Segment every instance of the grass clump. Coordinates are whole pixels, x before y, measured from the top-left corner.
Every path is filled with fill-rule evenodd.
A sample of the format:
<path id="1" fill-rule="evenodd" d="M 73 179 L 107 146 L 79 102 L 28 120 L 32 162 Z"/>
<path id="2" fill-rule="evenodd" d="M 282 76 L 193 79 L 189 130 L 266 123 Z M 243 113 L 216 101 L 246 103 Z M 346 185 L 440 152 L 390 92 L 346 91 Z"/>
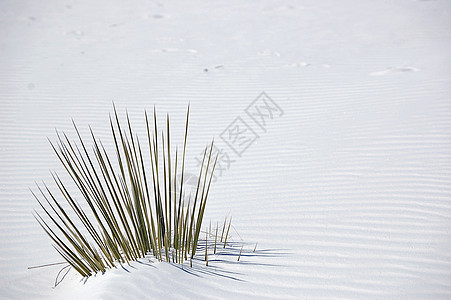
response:
<path id="1" fill-rule="evenodd" d="M 129 263 L 150 253 L 160 261 L 182 263 L 187 260 L 192 260 L 196 253 L 203 218 L 217 158 L 212 157 L 213 142 L 205 148 L 195 191 L 195 196 L 187 201 L 183 195 L 184 187 L 185 157 L 188 131 L 189 105 L 186 116 L 183 149 L 181 155 L 177 149 L 173 150 L 171 146 L 169 114 L 166 118 L 165 129 L 159 132 L 155 108 L 151 119 L 145 112 L 147 148 L 142 147 L 140 139 L 133 131 L 127 112 L 127 123 L 123 128 L 114 107 L 114 116 L 110 116 L 110 126 L 115 149 L 115 155 L 108 154 L 101 141 L 97 139 L 91 129 L 92 152 L 89 151 L 75 124 L 78 142 L 71 142 L 64 133 L 57 133 L 58 143 L 51 143 L 56 154 L 87 204 L 85 211 L 57 174 L 51 173 L 59 191 L 57 196 L 47 185 L 37 186 L 39 193 L 32 192 L 44 214 L 35 211 L 34 216 L 44 230 L 53 241 L 56 250 L 81 275 L 87 277 L 114 267 L 116 263 Z M 180 182 L 175 181 L 178 175 L 182 178 Z M 69 206 L 62 205 L 61 201 L 66 201 Z"/>

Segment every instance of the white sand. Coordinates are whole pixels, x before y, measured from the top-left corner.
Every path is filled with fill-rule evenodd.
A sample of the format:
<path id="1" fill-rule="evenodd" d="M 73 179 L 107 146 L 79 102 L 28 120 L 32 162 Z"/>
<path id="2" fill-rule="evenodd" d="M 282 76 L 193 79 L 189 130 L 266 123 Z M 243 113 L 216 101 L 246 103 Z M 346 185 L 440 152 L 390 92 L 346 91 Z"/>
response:
<path id="1" fill-rule="evenodd" d="M 207 5 L 201 1 L 162 3 L 143 1 L 10 1 L 1 2 L 0 20 L 0 297 L 6 299 L 168 299 L 172 298 L 285 299 L 442 299 L 451 297 L 451 65 L 451 6 L 449 0 L 433 1 L 263 1 L 258 4 L 227 1 Z M 175 138 L 180 144 L 185 108 L 190 100 L 192 112 L 187 171 L 197 171 L 195 159 L 213 136 L 230 160 L 212 187 L 205 220 L 220 221 L 227 215 L 233 215 L 233 242 L 243 242 L 245 254 L 238 263 L 235 256 L 212 256 L 209 268 L 198 262 L 193 269 L 163 263 L 142 261 L 124 269 L 112 270 L 83 282 L 73 269 L 56 289 L 51 287 L 61 266 L 30 270 L 26 267 L 62 261 L 31 214 L 37 205 L 28 189 L 37 181 L 52 182 L 49 169 L 64 173 L 45 138 L 55 139 L 55 127 L 75 137 L 70 122 L 72 117 L 86 135 L 88 123 L 105 143 L 110 140 L 108 121 L 113 99 L 122 114 L 127 107 L 140 133 L 144 110 L 156 106 L 160 113 L 171 113 Z M 239 157 L 219 136 L 238 116 L 260 136 Z M 282 117 L 278 111 L 261 129 L 244 111 L 263 90 L 283 109 Z M 251 251 L 258 240 L 257 256 Z"/>

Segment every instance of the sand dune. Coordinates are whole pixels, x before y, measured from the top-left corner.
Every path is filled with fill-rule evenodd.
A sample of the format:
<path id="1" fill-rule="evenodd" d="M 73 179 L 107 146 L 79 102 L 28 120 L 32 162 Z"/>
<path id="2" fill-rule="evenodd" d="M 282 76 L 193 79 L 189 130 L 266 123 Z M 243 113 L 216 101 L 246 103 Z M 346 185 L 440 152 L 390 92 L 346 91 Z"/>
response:
<path id="1" fill-rule="evenodd" d="M 137 0 L 129 2 L 96 2 L 6 1 L 0 13 L 0 292 L 0 298 L 9 299 L 434 299 L 451 298 L 451 89 L 450 63 L 451 43 L 450 5 L 445 1 L 398 1 L 394 3 L 367 1 L 307 1 L 243 3 L 239 1 L 158 3 Z M 51 170 L 64 173 L 46 138 L 56 140 L 55 127 L 73 137 L 72 118 L 87 137 L 89 124 L 107 146 L 111 146 L 108 118 L 113 100 L 122 116 L 127 108 L 137 132 L 144 134 L 143 111 L 156 107 L 162 118 L 167 111 L 171 115 L 175 142 L 181 146 L 185 108 L 189 101 L 192 113 L 187 158 L 187 172 L 195 173 L 201 151 L 214 136 L 222 162 L 209 197 L 205 222 L 223 222 L 225 215 L 234 217 L 230 247 L 211 257 L 208 268 L 199 258 L 192 267 L 161 263 L 150 257 L 84 280 L 72 269 L 57 287 L 53 287 L 62 265 L 28 270 L 27 267 L 63 261 L 31 214 L 38 207 L 29 190 L 37 182 L 51 183 Z M 241 145 L 234 143 L 227 131 L 237 124 L 248 131 Z M 244 251 L 238 263 L 237 257 L 242 246 Z"/>

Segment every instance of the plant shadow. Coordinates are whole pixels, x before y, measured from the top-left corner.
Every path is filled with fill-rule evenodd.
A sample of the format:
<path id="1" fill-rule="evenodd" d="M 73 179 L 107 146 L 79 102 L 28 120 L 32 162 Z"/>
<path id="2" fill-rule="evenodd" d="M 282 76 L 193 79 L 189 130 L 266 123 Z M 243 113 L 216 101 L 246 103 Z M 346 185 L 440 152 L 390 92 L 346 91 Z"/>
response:
<path id="1" fill-rule="evenodd" d="M 265 262 L 255 258 L 272 258 L 283 257 L 291 254 L 288 249 L 256 249 L 244 248 L 244 243 L 234 242 L 227 242 L 226 247 L 217 247 L 215 254 L 209 244 L 208 247 L 208 265 L 203 255 L 199 255 L 205 252 L 205 245 L 198 247 L 198 254 L 190 261 L 189 259 L 182 263 L 170 262 L 167 264 L 189 275 L 201 278 L 210 277 L 217 277 L 242 282 L 248 282 L 244 278 L 248 275 L 244 272 L 232 271 L 230 266 L 240 265 L 258 267 L 278 267 L 282 265 Z M 158 266 L 155 262 L 155 258 L 149 254 L 146 257 L 133 262 L 133 263 L 143 267 L 149 267 L 157 270 Z M 127 273 L 131 273 L 139 269 L 132 264 L 128 265 L 124 264 L 118 264 L 115 269 L 121 269 Z M 87 283 L 89 279 L 105 275 L 106 272 L 100 272 L 90 277 L 85 277 L 80 280 L 83 284 Z"/>
<path id="2" fill-rule="evenodd" d="M 277 267 L 282 266 L 279 264 L 269 263 L 254 259 L 257 258 L 273 258 L 286 256 L 292 254 L 286 249 L 254 249 L 244 248 L 244 243 L 234 242 L 227 242 L 225 249 L 222 245 L 216 249 L 216 253 L 208 253 L 208 266 L 203 254 L 192 260 L 192 266 L 188 261 L 182 264 L 174 263 L 169 263 L 174 267 L 193 276 L 200 277 L 215 276 L 238 281 L 247 282 L 244 278 L 247 274 L 243 272 L 233 271 L 230 270 L 229 266 L 238 265 L 270 267 Z M 199 246 L 198 253 L 205 253 L 205 245 L 203 246 Z M 207 245 L 207 249 L 209 252 L 213 252 L 211 245 Z"/>

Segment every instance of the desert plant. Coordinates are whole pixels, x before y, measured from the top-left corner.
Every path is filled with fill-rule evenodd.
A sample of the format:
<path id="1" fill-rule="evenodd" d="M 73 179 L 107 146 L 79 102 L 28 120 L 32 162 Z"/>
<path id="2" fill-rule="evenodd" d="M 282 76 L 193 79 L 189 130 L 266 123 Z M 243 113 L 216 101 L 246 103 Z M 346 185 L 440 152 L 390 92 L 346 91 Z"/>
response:
<path id="1" fill-rule="evenodd" d="M 213 141 L 204 149 L 202 163 L 200 167 L 195 196 L 187 201 L 183 196 L 183 181 L 188 130 L 189 106 L 186 115 L 183 149 L 181 159 L 177 147 L 174 152 L 171 147 L 169 114 L 166 118 L 165 130 L 158 131 L 155 107 L 152 121 L 145 112 L 148 150 L 142 147 L 138 136 L 133 132 L 128 113 L 126 115 L 127 125 L 122 127 L 114 106 L 114 116 L 110 116 L 110 126 L 115 149 L 115 157 L 108 154 L 101 141 L 96 138 L 91 128 L 92 152 L 89 151 L 75 123 L 74 126 L 79 142 L 71 142 L 65 133 L 57 133 L 58 141 L 51 146 L 81 194 L 88 207 L 85 211 L 57 174 L 51 173 L 61 195 L 52 192 L 47 185 L 37 186 L 39 193 L 32 192 L 45 214 L 34 211 L 34 216 L 44 230 L 53 241 L 55 249 L 69 264 L 83 276 L 87 277 L 115 266 L 116 263 L 128 263 L 150 253 L 161 261 L 182 263 L 189 258 L 191 262 L 196 252 L 204 213 L 217 159 L 212 157 Z M 180 184 L 176 180 L 178 171 L 181 176 Z M 69 207 L 61 203 L 62 199 L 68 203 Z"/>

